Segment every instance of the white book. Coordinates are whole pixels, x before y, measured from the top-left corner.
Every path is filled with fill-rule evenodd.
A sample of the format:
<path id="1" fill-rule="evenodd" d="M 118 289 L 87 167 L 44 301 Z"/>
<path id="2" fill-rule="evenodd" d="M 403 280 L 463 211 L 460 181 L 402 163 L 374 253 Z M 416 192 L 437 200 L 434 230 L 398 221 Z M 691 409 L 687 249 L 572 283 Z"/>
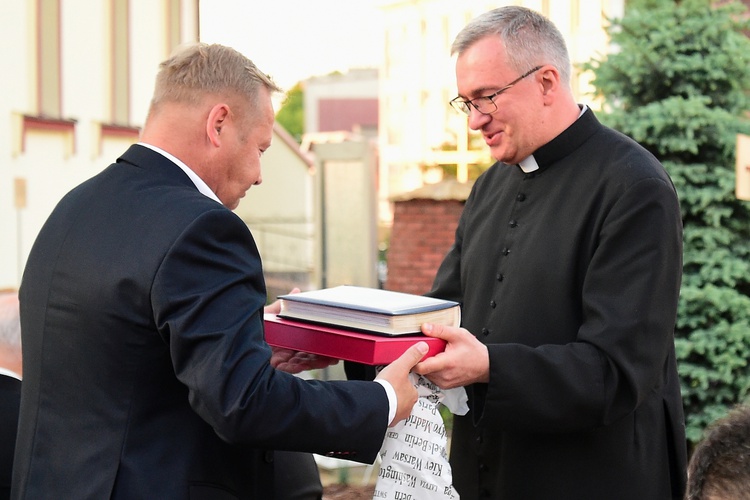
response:
<path id="1" fill-rule="evenodd" d="M 460 326 L 461 315 L 460 306 L 457 302 L 400 292 L 371 288 L 346 285 L 329 288 L 279 296 L 281 307 L 279 317 L 325 324 L 390 335 L 419 334 L 422 323 L 431 323 L 452 326 Z"/>

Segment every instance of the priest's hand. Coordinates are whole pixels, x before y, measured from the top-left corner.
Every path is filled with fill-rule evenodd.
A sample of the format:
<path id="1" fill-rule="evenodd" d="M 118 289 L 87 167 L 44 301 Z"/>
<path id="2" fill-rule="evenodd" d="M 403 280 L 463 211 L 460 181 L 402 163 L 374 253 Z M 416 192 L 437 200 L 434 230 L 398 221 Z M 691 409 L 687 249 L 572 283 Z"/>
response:
<path id="1" fill-rule="evenodd" d="M 445 351 L 418 363 L 414 368 L 415 372 L 424 376 L 443 390 L 480 382 L 489 383 L 489 355 L 487 346 L 483 344 L 470 332 L 463 328 L 451 327 L 426 323 L 422 325 L 422 331 L 426 336 L 444 339 L 447 343 Z"/>

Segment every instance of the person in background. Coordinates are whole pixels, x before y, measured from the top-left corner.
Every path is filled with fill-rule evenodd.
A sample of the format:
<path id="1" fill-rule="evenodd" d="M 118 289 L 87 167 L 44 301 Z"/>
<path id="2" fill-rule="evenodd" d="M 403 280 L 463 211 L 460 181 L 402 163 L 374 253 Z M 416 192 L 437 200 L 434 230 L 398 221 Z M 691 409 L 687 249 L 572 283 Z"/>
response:
<path id="1" fill-rule="evenodd" d="M 635 141 L 600 124 L 591 109 L 576 102 L 570 84 L 571 67 L 565 41 L 556 27 L 544 16 L 523 7 L 510 6 L 491 10 L 471 21 L 454 39 L 458 96 L 450 104 L 467 116 L 469 128 L 481 133 L 496 163 L 478 178 L 465 205 L 452 245 L 437 273 L 429 295 L 462 303 L 462 329 L 423 325 L 424 333 L 448 341 L 446 352 L 420 362 L 415 369 L 443 389 L 466 385 L 470 409 L 466 417 L 455 416 L 450 454 L 454 485 L 462 500 L 485 498 L 520 499 L 679 499 L 684 495 L 687 458 L 682 405 L 673 339 L 682 268 L 682 224 L 676 189 L 659 161 Z"/>
<path id="2" fill-rule="evenodd" d="M 10 497 L 11 478 L 18 420 L 21 390 L 22 362 L 21 334 L 18 297 L 16 291 L 0 291 L 0 499 L 6 499 Z"/>
<path id="3" fill-rule="evenodd" d="M 370 463 L 375 459 L 388 427 L 408 416 L 418 396 L 407 375 L 427 350 L 426 342 L 418 342 L 382 371 L 374 382 L 303 380 L 289 373 L 329 365 L 329 360 L 269 347 L 265 342 L 263 320 L 266 291 L 259 252 L 247 227 L 232 211 L 251 186 L 261 183 L 260 157 L 271 145 L 274 116 L 271 97 L 279 88 L 246 57 L 227 46 L 199 44 L 183 47 L 161 64 L 141 140 L 105 170 L 75 188 L 59 202 L 38 235 L 27 260 L 19 293 L 23 344 L 24 378 L 11 494 L 13 499 L 151 498 L 156 499 L 274 499 L 273 450 L 313 452 Z"/>
<path id="4" fill-rule="evenodd" d="M 750 406 L 740 404 L 725 417 L 718 420 L 708 427 L 705 438 L 697 445 L 689 461 L 687 489 L 685 500 L 750 500 Z"/>

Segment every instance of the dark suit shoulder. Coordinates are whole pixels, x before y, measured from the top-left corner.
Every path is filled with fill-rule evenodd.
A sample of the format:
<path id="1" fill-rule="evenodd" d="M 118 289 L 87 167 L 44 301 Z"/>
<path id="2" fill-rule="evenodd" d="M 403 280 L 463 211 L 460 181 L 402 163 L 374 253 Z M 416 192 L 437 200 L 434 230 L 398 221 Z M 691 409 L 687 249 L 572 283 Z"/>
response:
<path id="1" fill-rule="evenodd" d="M 0 374 L 0 498 L 8 498 L 8 493 L 10 488 L 12 468 L 16 437 L 16 429 L 18 420 L 20 401 L 21 381 L 13 377 Z"/>

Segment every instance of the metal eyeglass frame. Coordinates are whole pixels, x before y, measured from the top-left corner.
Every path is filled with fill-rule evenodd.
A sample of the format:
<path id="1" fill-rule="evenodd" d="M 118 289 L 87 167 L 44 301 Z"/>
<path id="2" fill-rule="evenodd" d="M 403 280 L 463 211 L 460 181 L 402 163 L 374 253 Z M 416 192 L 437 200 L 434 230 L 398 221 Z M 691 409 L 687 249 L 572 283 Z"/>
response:
<path id="1" fill-rule="evenodd" d="M 480 113 L 486 115 L 492 114 L 498 109 L 494 99 L 501 94 L 509 89 L 528 76 L 542 68 L 544 66 L 538 66 L 528 71 L 513 81 L 492 94 L 486 96 L 482 96 L 469 100 L 463 100 L 459 96 L 452 99 L 449 103 L 454 109 L 468 116 L 471 112 L 471 107 L 473 107 Z"/>

